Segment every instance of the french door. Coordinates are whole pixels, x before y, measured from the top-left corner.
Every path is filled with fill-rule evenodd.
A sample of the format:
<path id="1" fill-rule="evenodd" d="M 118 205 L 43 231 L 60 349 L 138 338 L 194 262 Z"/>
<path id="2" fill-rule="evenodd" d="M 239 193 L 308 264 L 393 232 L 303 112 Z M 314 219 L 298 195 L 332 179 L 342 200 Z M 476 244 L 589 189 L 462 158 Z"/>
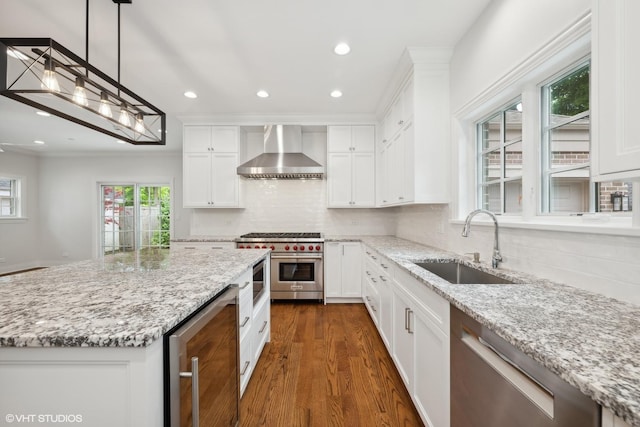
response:
<path id="1" fill-rule="evenodd" d="M 170 187 L 166 185 L 130 184 L 115 185 L 109 184 L 101 184 L 100 189 L 101 200 L 100 207 L 100 230 L 101 254 L 109 254 L 136 250 L 142 248 L 168 248 L 170 243 L 170 231 L 171 209 Z"/>

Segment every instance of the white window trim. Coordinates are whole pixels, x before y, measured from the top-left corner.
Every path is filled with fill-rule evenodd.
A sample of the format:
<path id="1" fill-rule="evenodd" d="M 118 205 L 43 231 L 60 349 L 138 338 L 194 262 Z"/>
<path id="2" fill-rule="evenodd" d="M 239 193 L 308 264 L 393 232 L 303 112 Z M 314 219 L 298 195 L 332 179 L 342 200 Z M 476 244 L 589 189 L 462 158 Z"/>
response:
<path id="1" fill-rule="evenodd" d="M 511 100 L 522 96 L 523 111 L 540 111 L 540 87 L 555 74 L 590 55 L 590 13 L 579 19 L 569 28 L 525 61 L 503 76 L 483 92 L 453 113 L 454 144 L 453 151 L 460 173 L 452 176 L 457 193 L 450 210 L 452 217 L 448 223 L 462 225 L 467 214 L 477 207 L 476 140 L 476 124 Z M 527 152 L 523 167 L 523 206 L 522 215 L 499 215 L 498 220 L 501 227 L 540 230 L 628 236 L 640 236 L 640 209 L 635 207 L 631 215 L 613 215 L 602 213 L 577 215 L 541 214 L 539 202 L 542 182 L 539 174 L 541 158 L 541 137 L 540 114 L 535 114 L 535 121 L 528 117 L 523 124 L 523 152 Z M 494 226 L 490 220 L 477 217 L 478 225 Z M 640 194 L 640 183 L 634 183 L 634 194 Z"/>
<path id="2" fill-rule="evenodd" d="M 18 198 L 17 215 L 12 217 L 4 216 L 0 216 L 0 223 L 19 223 L 27 221 L 28 217 L 26 216 L 27 208 L 27 176 L 18 175 L 7 173 L 1 173 L 0 176 L 19 181 L 18 182 L 18 190 L 19 194 Z"/>

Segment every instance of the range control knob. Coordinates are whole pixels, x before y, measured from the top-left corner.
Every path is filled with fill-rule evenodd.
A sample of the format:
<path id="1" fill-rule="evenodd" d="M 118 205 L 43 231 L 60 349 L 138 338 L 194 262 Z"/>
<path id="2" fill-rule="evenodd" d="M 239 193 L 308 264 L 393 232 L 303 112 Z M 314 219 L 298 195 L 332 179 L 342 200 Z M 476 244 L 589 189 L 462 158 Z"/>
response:
<path id="1" fill-rule="evenodd" d="M 300 248 L 301 251 L 304 251 L 305 250 L 305 246 L 303 245 L 301 245 Z"/>
<path id="2" fill-rule="evenodd" d="M 284 248 L 285 250 L 286 251 L 287 251 L 291 248 L 287 245 L 286 244 Z"/>
<path id="3" fill-rule="evenodd" d="M 313 249 L 313 245 L 309 245 L 308 248 L 311 252 Z"/>
<path id="4" fill-rule="evenodd" d="M 239 250 L 240 249 L 243 249 L 244 247 L 244 245 L 238 245 Z"/>
<path id="5" fill-rule="evenodd" d="M 292 249 L 295 251 L 299 250 L 298 249 L 298 246 L 296 245 L 294 245 Z"/>
<path id="6" fill-rule="evenodd" d="M 318 245 L 315 247 L 316 251 L 320 251 L 321 249 L 321 247 L 322 246 Z"/>
<path id="7" fill-rule="evenodd" d="M 272 251 L 275 250 L 275 246 L 273 245 L 271 245 L 270 248 Z"/>
<path id="8" fill-rule="evenodd" d="M 262 245 L 262 249 L 266 249 L 268 247 L 266 245 Z"/>
<path id="9" fill-rule="evenodd" d="M 254 249 L 255 248 L 258 249 L 261 247 L 259 245 L 255 245 Z"/>

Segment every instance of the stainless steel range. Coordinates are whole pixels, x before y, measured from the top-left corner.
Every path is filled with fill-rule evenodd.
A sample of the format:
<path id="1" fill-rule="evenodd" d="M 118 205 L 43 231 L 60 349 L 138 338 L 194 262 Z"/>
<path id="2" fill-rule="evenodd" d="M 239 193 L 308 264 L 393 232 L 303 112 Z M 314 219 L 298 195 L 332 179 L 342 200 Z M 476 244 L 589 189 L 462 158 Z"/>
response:
<path id="1" fill-rule="evenodd" d="M 243 235 L 236 240 L 236 247 L 240 249 L 266 248 L 271 249 L 271 299 L 316 299 L 322 301 L 324 297 L 323 264 L 324 239 L 320 233 L 292 232 L 281 233 L 251 233 Z"/>

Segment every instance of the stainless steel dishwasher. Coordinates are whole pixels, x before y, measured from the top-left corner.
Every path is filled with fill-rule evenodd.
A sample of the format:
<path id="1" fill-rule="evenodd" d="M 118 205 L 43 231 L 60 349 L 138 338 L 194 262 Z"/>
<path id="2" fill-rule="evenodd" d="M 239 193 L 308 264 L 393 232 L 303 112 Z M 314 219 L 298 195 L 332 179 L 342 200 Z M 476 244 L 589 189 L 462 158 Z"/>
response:
<path id="1" fill-rule="evenodd" d="M 451 427 L 596 427 L 601 425 L 601 409 L 597 403 L 461 311 L 451 306 Z"/>

